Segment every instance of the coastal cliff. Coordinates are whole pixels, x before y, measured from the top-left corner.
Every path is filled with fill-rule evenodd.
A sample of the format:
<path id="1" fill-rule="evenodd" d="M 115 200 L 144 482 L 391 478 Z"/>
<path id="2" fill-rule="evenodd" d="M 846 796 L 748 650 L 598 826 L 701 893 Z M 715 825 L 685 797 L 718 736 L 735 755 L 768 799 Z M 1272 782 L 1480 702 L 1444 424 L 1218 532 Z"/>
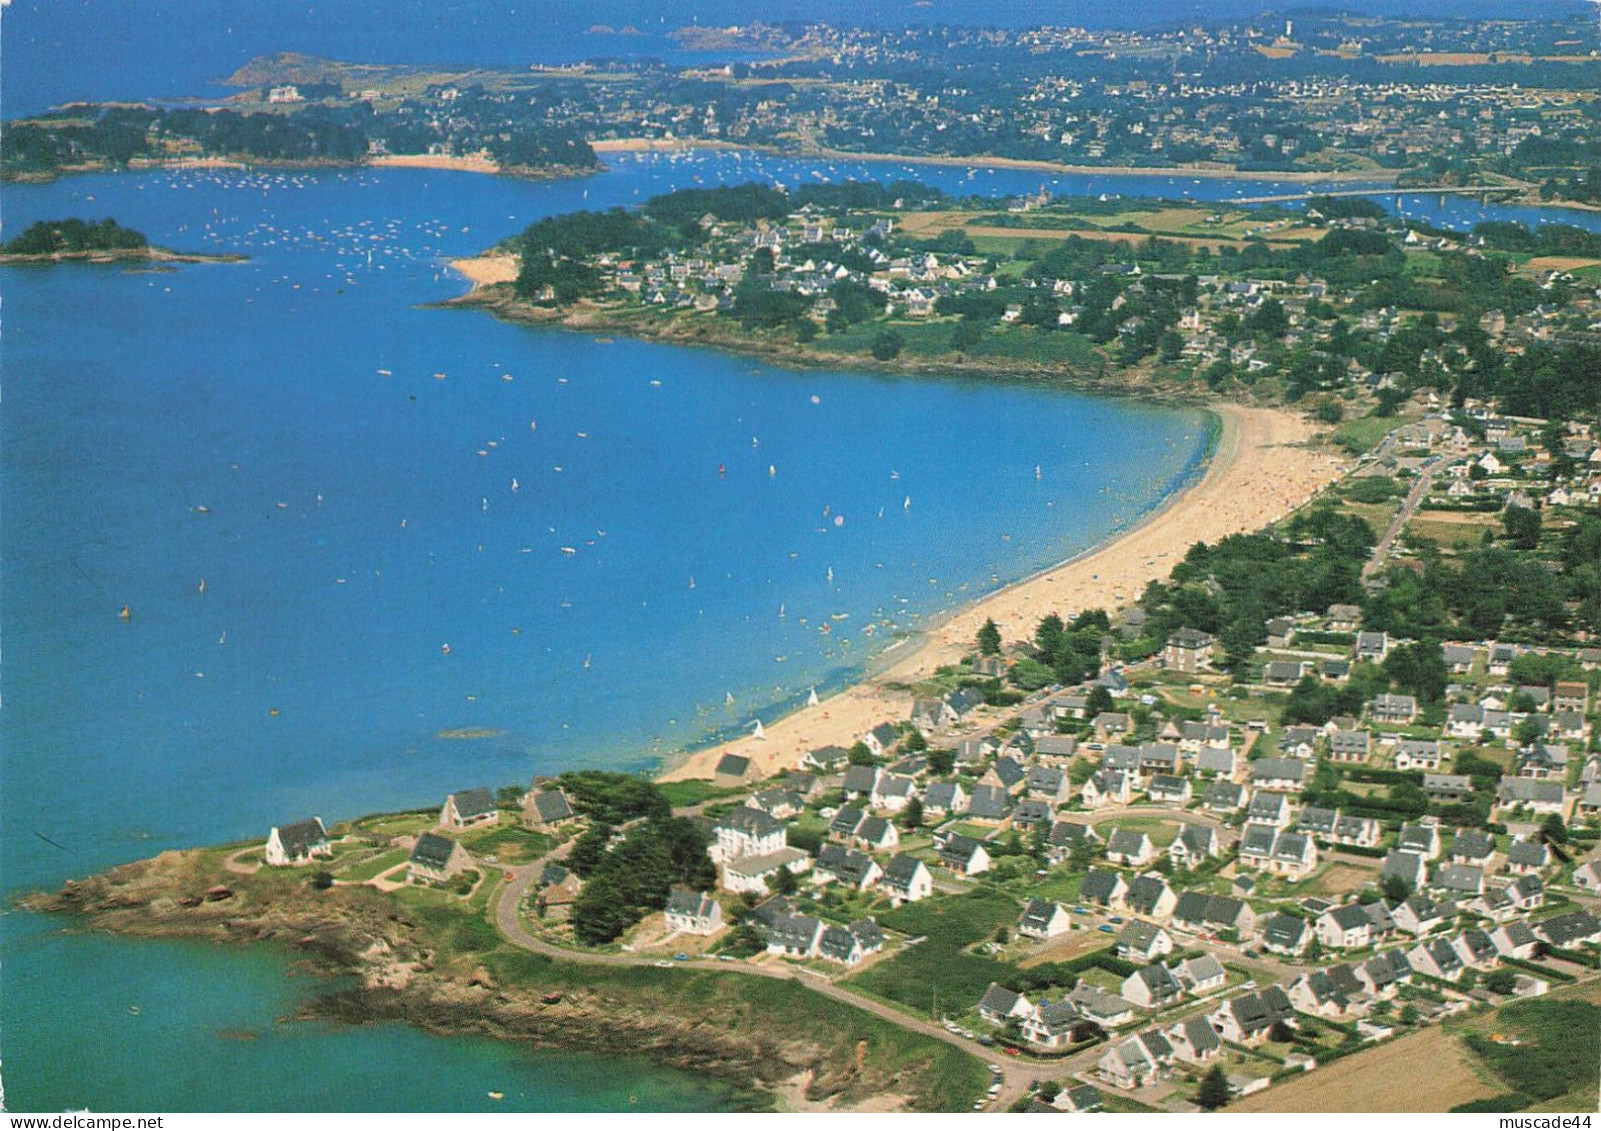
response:
<path id="1" fill-rule="evenodd" d="M 29 911 L 72 915 L 76 928 L 129 936 L 282 947 L 308 973 L 339 982 L 299 1003 L 293 1019 L 352 1024 L 401 1021 L 441 1035 L 472 1033 L 539 1046 L 613 1055 L 638 1055 L 718 1081 L 751 1110 L 785 1106 L 847 1108 L 875 1097 L 898 1096 L 911 1108 L 950 1106 L 939 1094 L 961 1054 L 816 996 L 791 981 L 679 969 L 586 966 L 530 954 L 503 941 L 481 915 L 478 903 L 428 891 L 407 891 L 415 900 L 353 882 L 324 887 L 314 872 L 265 868 L 249 873 L 225 850 L 168 851 L 22 900 Z"/>

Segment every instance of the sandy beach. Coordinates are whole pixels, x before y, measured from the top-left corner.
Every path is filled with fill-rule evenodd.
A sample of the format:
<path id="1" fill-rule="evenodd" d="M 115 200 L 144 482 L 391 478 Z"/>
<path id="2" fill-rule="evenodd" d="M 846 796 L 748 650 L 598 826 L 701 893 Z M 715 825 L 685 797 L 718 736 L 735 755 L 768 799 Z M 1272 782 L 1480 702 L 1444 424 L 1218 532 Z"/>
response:
<path id="1" fill-rule="evenodd" d="M 516 256 L 509 254 L 495 254 L 491 253 L 474 257 L 449 260 L 448 266 L 469 280 L 474 291 L 483 287 L 515 281 L 519 272 L 519 263 Z"/>
<path id="2" fill-rule="evenodd" d="M 495 174 L 501 171 L 500 166 L 485 155 L 448 156 L 419 154 L 415 155 L 379 155 L 368 158 L 366 164 L 376 167 L 392 167 L 438 169 Z"/>
<path id="3" fill-rule="evenodd" d="M 1065 617 L 1088 608 L 1120 609 L 1134 602 L 1149 581 L 1164 577 L 1195 541 L 1213 542 L 1229 534 L 1255 531 L 1293 511 L 1345 472 L 1350 461 L 1330 451 L 1306 445 L 1318 428 L 1299 414 L 1282 410 L 1224 405 L 1214 407 L 1223 422 L 1215 453 L 1202 477 L 1139 525 L 1097 549 L 986 596 L 901 648 L 907 653 L 883 671 L 827 699 L 766 726 L 763 740 L 748 736 L 696 752 L 659 773 L 660 780 L 710 778 L 718 758 L 729 752 L 751 757 L 757 778 L 794 767 L 806 751 L 829 743 L 848 747 L 875 724 L 908 718 L 912 696 L 892 686 L 913 683 L 966 654 L 985 619 L 994 618 L 1006 642 L 1030 637 L 1039 619 L 1053 610 Z"/>

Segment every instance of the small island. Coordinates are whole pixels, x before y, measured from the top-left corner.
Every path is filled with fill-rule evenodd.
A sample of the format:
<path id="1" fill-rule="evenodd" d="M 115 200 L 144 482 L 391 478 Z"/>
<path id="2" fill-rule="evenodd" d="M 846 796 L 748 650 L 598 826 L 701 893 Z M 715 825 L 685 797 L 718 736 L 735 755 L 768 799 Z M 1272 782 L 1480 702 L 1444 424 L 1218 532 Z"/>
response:
<path id="1" fill-rule="evenodd" d="M 69 218 L 34 222 L 18 237 L 0 245 L 0 266 L 56 263 L 68 261 L 107 262 L 139 261 L 165 263 L 197 263 L 242 262 L 245 257 L 235 254 L 207 254 L 178 252 L 152 245 L 143 233 L 124 227 L 111 217 L 96 221 Z"/>

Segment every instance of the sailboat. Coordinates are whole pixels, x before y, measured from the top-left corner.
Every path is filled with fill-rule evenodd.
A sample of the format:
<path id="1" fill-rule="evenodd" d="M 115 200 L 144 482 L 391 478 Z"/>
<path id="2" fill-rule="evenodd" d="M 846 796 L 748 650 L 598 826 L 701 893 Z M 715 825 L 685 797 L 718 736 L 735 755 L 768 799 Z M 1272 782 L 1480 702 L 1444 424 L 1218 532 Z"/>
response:
<path id="1" fill-rule="evenodd" d="M 910 511 L 911 503 L 910 496 L 908 494 L 903 501 L 903 511 Z"/>
<path id="2" fill-rule="evenodd" d="M 204 594 L 206 590 L 206 583 L 203 577 L 198 581 L 197 592 L 201 594 Z"/>
<path id="3" fill-rule="evenodd" d="M 735 702 L 731 692 L 725 692 L 725 705 L 732 706 Z"/>
<path id="4" fill-rule="evenodd" d="M 807 707 L 816 707 L 820 705 L 820 701 L 814 686 L 810 689 L 807 701 Z"/>
<path id="5" fill-rule="evenodd" d="M 130 607 L 128 605 L 124 605 L 119 612 L 119 618 L 126 621 L 131 619 Z"/>
<path id="6" fill-rule="evenodd" d="M 753 734 L 753 738 L 760 740 L 766 740 L 766 735 L 761 720 L 757 719 L 754 723 Z"/>
<path id="7" fill-rule="evenodd" d="M 511 481 L 510 486 L 510 490 L 515 493 L 520 489 L 518 480 L 514 477 Z"/>

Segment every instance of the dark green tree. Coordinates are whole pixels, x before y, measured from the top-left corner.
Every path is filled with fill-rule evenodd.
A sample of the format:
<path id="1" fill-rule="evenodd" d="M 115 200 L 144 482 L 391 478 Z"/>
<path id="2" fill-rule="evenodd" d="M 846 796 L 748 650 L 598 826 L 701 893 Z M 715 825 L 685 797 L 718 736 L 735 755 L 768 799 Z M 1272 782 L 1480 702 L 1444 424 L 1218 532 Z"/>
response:
<path id="1" fill-rule="evenodd" d="M 980 652 L 985 655 L 998 655 L 1001 649 L 1001 639 L 999 630 L 993 619 L 987 619 L 978 632 L 977 643 Z"/>
<path id="2" fill-rule="evenodd" d="M 1226 1105 L 1232 1099 L 1232 1090 L 1225 1073 L 1221 1065 L 1214 1065 L 1203 1077 L 1197 1092 L 1196 1101 L 1197 1105 L 1206 1111 L 1215 1111 Z"/>

